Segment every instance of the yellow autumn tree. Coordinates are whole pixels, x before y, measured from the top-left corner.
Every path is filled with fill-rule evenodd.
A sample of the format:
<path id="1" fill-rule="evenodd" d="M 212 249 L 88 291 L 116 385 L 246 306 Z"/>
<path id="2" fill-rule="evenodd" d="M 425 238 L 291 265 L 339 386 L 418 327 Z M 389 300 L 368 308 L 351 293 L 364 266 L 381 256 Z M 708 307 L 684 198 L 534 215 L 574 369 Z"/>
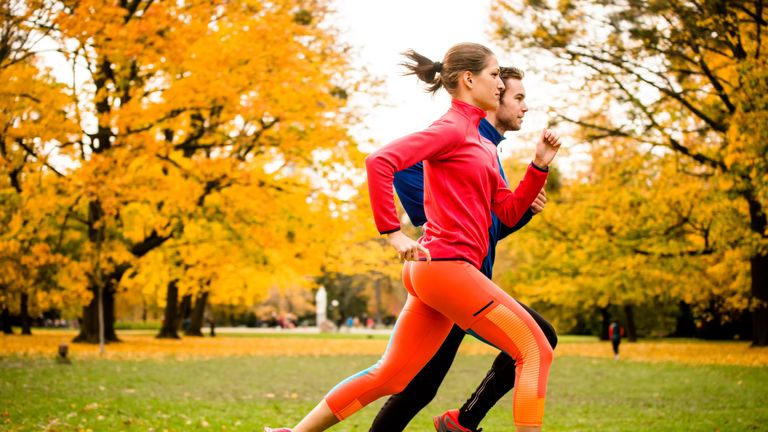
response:
<path id="1" fill-rule="evenodd" d="M 561 79 L 575 80 L 573 96 L 565 107 L 555 111 L 556 118 L 578 126 L 593 138 L 620 138 L 642 152 L 650 148 L 663 149 L 677 156 L 671 164 L 676 166 L 676 175 L 693 177 L 689 180 L 675 180 L 682 184 L 697 184 L 705 190 L 704 201 L 726 210 L 708 215 L 713 227 L 721 227 L 715 253 L 734 262 L 740 259 L 749 267 L 749 278 L 736 277 L 739 293 L 747 292 L 747 305 L 752 317 L 753 345 L 768 345 L 768 238 L 766 218 L 768 165 L 766 161 L 765 93 L 768 88 L 766 56 L 762 41 L 768 22 L 765 9 L 760 1 L 725 2 L 649 1 L 595 4 L 587 1 L 514 1 L 498 0 L 494 7 L 497 36 L 501 42 L 524 53 L 528 48 L 552 56 L 553 62 L 547 65 L 549 73 L 558 72 Z M 723 272 L 688 266 L 700 280 L 724 281 Z M 687 195 L 679 204 L 680 209 L 699 207 L 702 195 Z M 649 259 L 654 255 L 637 252 L 635 259 Z M 699 244 L 701 252 L 707 249 L 705 244 Z M 659 172 L 670 172 L 660 167 Z"/>
<path id="2" fill-rule="evenodd" d="M 747 233 L 733 230 L 733 219 L 738 220 L 739 209 L 732 209 L 726 191 L 709 178 L 683 175 L 681 161 L 673 154 L 649 147 L 639 151 L 631 141 L 621 138 L 600 138 L 584 135 L 590 142 L 590 165 L 549 190 L 551 201 L 543 212 L 526 228 L 502 244 L 497 274 L 500 283 L 524 301 L 537 303 L 562 330 L 599 331 L 606 334 L 611 313 L 623 315 L 631 339 L 638 333 L 664 335 L 674 332 L 679 308 L 691 308 L 699 320 L 729 320 L 748 309 L 748 292 L 745 288 L 748 270 L 742 254 L 741 265 L 731 246 Z M 603 320 L 601 327 L 592 328 L 586 323 L 594 313 Z"/>
<path id="3" fill-rule="evenodd" d="M 106 340 L 117 340 L 114 331 L 115 292 L 141 297 L 142 290 L 134 284 L 118 287 L 132 268 L 163 273 L 146 277 L 187 293 L 204 286 L 213 298 L 235 298 L 243 289 L 230 273 L 242 269 L 257 280 L 272 272 L 273 285 L 300 278 L 317 271 L 325 242 L 334 237 L 336 225 L 321 223 L 346 182 L 333 174 L 360 166 L 359 155 L 345 128 L 355 113 L 346 106 L 346 95 L 362 84 L 349 78 L 345 47 L 339 44 L 333 29 L 325 22 L 328 2 L 309 0 L 210 2 L 97 1 L 57 2 L 44 19 L 34 20 L 38 32 L 45 31 L 76 75 L 67 89 L 72 98 L 72 113 L 81 129 L 74 139 L 60 135 L 51 148 L 70 168 L 61 172 L 57 190 L 68 216 L 57 221 L 66 238 L 80 246 L 70 254 L 87 269 L 91 301 L 83 309 L 83 324 L 77 341 L 98 341 L 98 303 L 103 304 Z M 257 299 L 266 285 L 251 280 L 248 297 Z M 148 256 L 165 248 L 172 249 L 153 259 Z M 224 251 L 232 252 L 215 260 L 207 260 Z M 49 6 L 30 2 L 30 10 Z M 210 242 L 211 232 L 223 236 Z"/>
<path id="4" fill-rule="evenodd" d="M 384 318 L 397 316 L 405 301 L 406 293 L 401 281 L 402 263 L 385 239 L 375 230 L 370 209 L 369 196 L 366 190 L 360 190 L 343 209 L 339 209 L 336 221 L 344 226 L 344 235 L 331 244 L 326 253 L 323 263 L 323 274 L 317 281 L 328 289 L 329 299 L 338 301 L 339 305 L 330 311 L 329 318 L 343 319 L 355 315 L 368 315 L 375 320 L 377 324 L 382 324 Z M 413 237 L 418 237 L 420 230 L 408 224 L 403 208 L 399 208 L 404 230 Z"/>
<path id="5" fill-rule="evenodd" d="M 39 67 L 40 62 L 33 49 L 34 42 L 44 34 L 34 32 L 33 21 L 43 19 L 51 13 L 51 8 L 39 2 L 3 2 L 0 8 L 3 18 L 0 29 L 0 218 L 3 222 L 0 229 L 0 300 L 3 310 L 4 332 L 10 332 L 8 317 L 10 313 L 18 313 L 22 319 L 22 334 L 30 334 L 30 317 L 52 307 L 64 309 L 86 297 L 84 274 L 81 264 L 69 255 L 70 240 L 59 228 L 59 222 L 66 214 L 64 203 L 58 198 L 60 191 L 58 177 L 62 175 L 55 167 L 55 146 L 70 139 L 76 131 L 76 126 L 68 112 L 70 101 L 61 85 L 56 83 L 49 71 Z"/>

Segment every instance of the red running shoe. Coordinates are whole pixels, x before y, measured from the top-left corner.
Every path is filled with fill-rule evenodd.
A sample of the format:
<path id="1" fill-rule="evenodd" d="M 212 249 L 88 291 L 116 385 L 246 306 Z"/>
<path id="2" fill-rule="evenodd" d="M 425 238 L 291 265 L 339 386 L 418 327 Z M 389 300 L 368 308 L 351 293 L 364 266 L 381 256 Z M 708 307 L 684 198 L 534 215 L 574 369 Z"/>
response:
<path id="1" fill-rule="evenodd" d="M 437 432 L 481 432 L 482 428 L 476 431 L 462 426 L 459 423 L 458 418 L 459 410 L 457 409 L 447 411 L 441 415 L 433 417 L 434 426 Z"/>
<path id="2" fill-rule="evenodd" d="M 275 429 L 267 427 L 265 427 L 264 430 L 264 432 L 291 432 L 291 429 L 287 428 L 281 428 Z"/>

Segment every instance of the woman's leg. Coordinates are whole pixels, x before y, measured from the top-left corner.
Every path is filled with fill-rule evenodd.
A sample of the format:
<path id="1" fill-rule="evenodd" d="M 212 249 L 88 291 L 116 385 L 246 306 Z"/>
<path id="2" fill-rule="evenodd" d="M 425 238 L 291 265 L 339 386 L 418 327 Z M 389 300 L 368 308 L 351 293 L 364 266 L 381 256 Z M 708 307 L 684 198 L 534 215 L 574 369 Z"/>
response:
<path id="1" fill-rule="evenodd" d="M 426 305 L 416 297 L 410 295 L 399 317 L 387 348 L 383 356 L 374 366 L 348 378 L 332 389 L 325 398 L 328 404 L 338 419 L 342 420 L 371 402 L 383 396 L 398 393 L 403 390 L 435 353 L 451 329 L 452 322 L 443 315 Z"/>
<path id="2" fill-rule="evenodd" d="M 516 386 L 513 401 L 513 413 L 518 430 L 540 430 L 542 423 L 547 379 L 553 356 L 553 352 L 543 332 L 528 312 L 517 302 L 471 265 L 462 261 L 434 261 L 430 263 L 414 262 L 411 267 L 411 280 L 415 293 L 427 304 L 442 313 L 473 334 L 504 351 L 514 359 L 516 364 Z"/>
<path id="3" fill-rule="evenodd" d="M 371 426 L 369 432 L 399 432 L 404 430 L 408 424 L 419 411 L 431 402 L 448 371 L 455 357 L 465 333 L 460 327 L 454 325 L 449 334 L 437 352 L 407 386 L 403 391 L 391 396 L 378 413 Z"/>
<path id="4" fill-rule="evenodd" d="M 366 405 L 382 396 L 400 392 L 424 366 L 435 353 L 450 331 L 453 324 L 450 320 L 414 296 L 408 270 L 411 263 L 406 263 L 403 275 L 405 284 L 410 294 L 395 326 L 387 348 L 382 358 L 372 367 L 346 379 L 333 388 L 319 404 L 294 428 L 292 432 L 315 432 L 322 431 L 351 415 Z"/>

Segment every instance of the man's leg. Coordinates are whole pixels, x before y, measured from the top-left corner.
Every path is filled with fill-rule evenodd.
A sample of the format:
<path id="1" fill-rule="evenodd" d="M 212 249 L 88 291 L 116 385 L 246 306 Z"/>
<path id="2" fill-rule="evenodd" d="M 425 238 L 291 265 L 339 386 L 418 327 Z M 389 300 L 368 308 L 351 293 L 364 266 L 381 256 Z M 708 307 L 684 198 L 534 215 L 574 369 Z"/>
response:
<path id="1" fill-rule="evenodd" d="M 371 426 L 370 432 L 398 432 L 403 431 L 416 414 L 432 400 L 446 375 L 454 359 L 465 332 L 455 324 L 438 351 L 433 357 L 407 386 L 403 391 L 390 397 L 378 413 Z"/>
<path id="2" fill-rule="evenodd" d="M 472 395 L 459 410 L 458 418 L 460 426 L 476 431 L 482 420 L 496 403 L 514 387 L 515 375 L 515 361 L 506 353 L 500 352 L 486 376 Z M 557 335 L 551 324 L 525 304 L 519 303 L 530 314 L 542 330 L 553 350 L 557 344 Z"/>

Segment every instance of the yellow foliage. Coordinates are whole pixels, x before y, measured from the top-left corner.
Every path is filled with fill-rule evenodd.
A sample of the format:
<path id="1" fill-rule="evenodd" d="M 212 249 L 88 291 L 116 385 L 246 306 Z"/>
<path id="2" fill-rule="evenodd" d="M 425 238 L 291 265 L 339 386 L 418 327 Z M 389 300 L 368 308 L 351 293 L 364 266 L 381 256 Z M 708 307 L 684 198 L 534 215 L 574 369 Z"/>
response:
<path id="1" fill-rule="evenodd" d="M 87 0 L 54 11 L 51 24 L 61 32 L 55 39 L 71 64 L 88 65 L 84 86 L 65 89 L 42 75 L 31 63 L 0 69 L 0 91 L 19 95 L 2 101 L 0 121 L 11 125 L 8 142 L 22 138 L 67 159 L 58 177 L 42 169 L 43 159 L 28 169 L 42 186 L 25 190 L 13 209 L 1 209 L 6 228 L 0 238 L 0 257 L 13 256 L 22 266 L 0 265 L 9 281 L 23 280 L 31 267 L 52 264 L 47 255 L 68 254 L 72 273 L 54 278 L 66 292 L 33 296 L 41 308 L 78 298 L 77 305 L 92 298 L 87 289 L 120 277 L 119 291 L 128 303 L 164 304 L 165 287 L 176 280 L 181 295 L 208 292 L 213 303 L 252 305 L 275 287 L 310 290 L 312 279 L 329 260 L 326 253 L 349 231 L 347 214 L 356 211 L 339 197 L 340 192 L 357 186 L 362 157 L 345 130 L 357 113 L 348 107 L 344 91 L 362 87 L 364 79 L 350 77 L 345 48 L 325 21 L 329 2 L 322 0 L 179 2 L 137 2 L 128 7 L 124 2 Z M 45 214 L 51 217 L 36 238 L 55 243 L 56 253 L 33 248 L 20 234 Z M 6 174 L 25 160 L 25 152 L 17 148 L 0 159 L 0 169 Z M 11 192 L 3 182 L 0 193 Z M 13 119 L 1 117 L 11 111 Z"/>
<path id="2" fill-rule="evenodd" d="M 151 335 L 131 334 L 121 334 L 122 343 L 108 345 L 104 357 L 100 356 L 98 346 L 68 343 L 75 334 L 71 332 L 52 331 L 40 331 L 32 336 L 6 335 L 0 337 L 0 357 L 13 355 L 28 356 L 54 356 L 60 344 L 69 344 L 71 358 L 75 361 L 86 358 L 127 359 L 131 360 L 146 359 L 184 360 L 236 356 L 311 356 L 334 355 L 381 355 L 388 344 L 386 339 L 322 339 L 322 343 L 317 343 L 319 339 L 275 336 L 267 337 L 244 337 L 218 336 L 214 338 L 187 338 L 183 340 L 157 339 Z M 750 348 L 748 342 L 702 342 L 644 340 L 639 342 L 622 344 L 622 359 L 629 361 L 652 362 L 670 362 L 697 365 L 713 364 L 763 367 L 768 366 L 768 348 Z M 609 342 L 594 341 L 566 341 L 557 344 L 555 357 L 566 356 L 591 357 L 608 359 L 614 357 Z M 469 337 L 460 348 L 460 355 L 496 355 L 498 350 Z"/>
<path id="3" fill-rule="evenodd" d="M 695 313 L 711 307 L 724 314 L 754 311 L 756 341 L 765 339 L 764 302 L 767 290 L 761 285 L 768 248 L 765 217 L 768 200 L 768 59 L 761 43 L 765 20 L 753 6 L 735 2 L 714 3 L 658 2 L 651 8 L 637 8 L 633 2 L 597 6 L 591 1 L 523 2 L 497 0 L 492 8 L 498 39 L 512 49 L 533 50 L 552 57 L 546 68 L 548 74 L 566 78 L 572 89 L 552 104 L 555 117 L 576 125 L 575 141 L 590 149 L 588 170 L 568 185 L 539 219 L 546 221 L 524 246 L 550 251 L 555 243 L 567 243 L 567 250 L 548 256 L 543 252 L 525 255 L 515 251 L 521 262 L 510 289 L 535 293 L 535 298 L 573 306 L 635 305 L 645 299 L 672 305 L 681 300 L 693 305 Z M 543 283 L 556 292 L 541 293 Z"/>

